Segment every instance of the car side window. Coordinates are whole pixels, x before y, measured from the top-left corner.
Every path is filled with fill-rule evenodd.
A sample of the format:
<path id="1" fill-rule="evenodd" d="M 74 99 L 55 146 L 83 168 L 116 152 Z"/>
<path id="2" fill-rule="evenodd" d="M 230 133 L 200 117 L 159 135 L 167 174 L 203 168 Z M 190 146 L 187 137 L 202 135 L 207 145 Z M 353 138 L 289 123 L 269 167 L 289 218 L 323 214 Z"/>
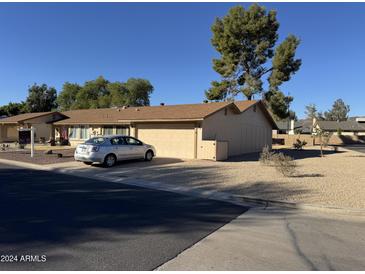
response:
<path id="1" fill-rule="evenodd" d="M 121 137 L 119 137 L 118 140 L 118 145 L 126 145 L 126 141 Z"/>
<path id="2" fill-rule="evenodd" d="M 112 145 L 118 145 L 119 140 L 117 139 L 119 138 L 114 138 L 110 139 L 111 146 Z"/>
<path id="3" fill-rule="evenodd" d="M 130 137 L 125 137 L 125 141 L 126 141 L 128 145 L 142 145 L 142 142 L 134 138 Z"/>

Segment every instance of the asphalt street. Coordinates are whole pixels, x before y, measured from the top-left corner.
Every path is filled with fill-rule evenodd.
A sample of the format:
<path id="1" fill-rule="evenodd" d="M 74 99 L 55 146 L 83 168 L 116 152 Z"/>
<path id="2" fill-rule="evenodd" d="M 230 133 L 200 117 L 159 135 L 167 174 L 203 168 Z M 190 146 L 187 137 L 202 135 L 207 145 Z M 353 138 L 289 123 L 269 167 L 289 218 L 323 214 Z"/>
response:
<path id="1" fill-rule="evenodd" d="M 128 186 L 120 184 L 41 171 L 18 168 L 0 164 L 0 253 L 1 257 L 0 270 L 151 270 L 156 268 L 245 212 L 247 208 L 216 201 L 191 197 L 167 192 Z"/>

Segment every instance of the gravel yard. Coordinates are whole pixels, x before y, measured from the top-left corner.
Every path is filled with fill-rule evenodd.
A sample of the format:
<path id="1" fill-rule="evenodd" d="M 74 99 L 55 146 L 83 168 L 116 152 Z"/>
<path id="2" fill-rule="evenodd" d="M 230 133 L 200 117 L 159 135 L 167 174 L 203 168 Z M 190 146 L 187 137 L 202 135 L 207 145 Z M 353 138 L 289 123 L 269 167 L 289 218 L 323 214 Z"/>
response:
<path id="1" fill-rule="evenodd" d="M 64 163 L 65 162 L 74 161 L 73 152 L 74 154 L 74 149 L 61 149 L 53 150 L 53 154 L 44 154 L 44 150 L 35 150 L 34 156 L 33 160 L 30 156 L 30 149 L 23 149 L 25 150 L 9 151 L 0 151 L 0 159 L 4 159 L 18 161 L 43 165 L 48 164 Z M 63 156 L 60 158 L 56 155 L 60 153 Z"/>
<path id="2" fill-rule="evenodd" d="M 365 154 L 353 151 L 348 151 L 341 149 L 336 153 L 327 150 L 325 158 L 321 158 L 317 146 L 300 151 L 295 151 L 287 148 L 281 151 L 294 157 L 297 163 L 297 171 L 294 177 L 284 177 L 273 167 L 263 165 L 257 161 L 258 155 L 250 155 L 224 162 L 218 162 L 198 160 L 162 165 L 138 167 L 136 163 L 138 170 L 131 168 L 129 164 L 116 167 L 121 169 L 123 176 L 180 185 L 189 185 L 196 188 L 214 189 L 253 197 L 327 205 L 340 207 L 365 208 Z"/>

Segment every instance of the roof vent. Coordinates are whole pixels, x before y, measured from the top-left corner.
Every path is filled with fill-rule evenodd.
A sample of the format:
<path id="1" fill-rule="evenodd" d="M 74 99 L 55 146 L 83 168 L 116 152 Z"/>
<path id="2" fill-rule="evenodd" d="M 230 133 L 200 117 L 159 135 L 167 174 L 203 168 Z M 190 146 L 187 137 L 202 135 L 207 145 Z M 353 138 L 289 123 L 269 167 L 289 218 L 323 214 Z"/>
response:
<path id="1" fill-rule="evenodd" d="M 161 101 L 160 106 L 164 106 L 165 104 L 166 103 L 162 102 Z"/>

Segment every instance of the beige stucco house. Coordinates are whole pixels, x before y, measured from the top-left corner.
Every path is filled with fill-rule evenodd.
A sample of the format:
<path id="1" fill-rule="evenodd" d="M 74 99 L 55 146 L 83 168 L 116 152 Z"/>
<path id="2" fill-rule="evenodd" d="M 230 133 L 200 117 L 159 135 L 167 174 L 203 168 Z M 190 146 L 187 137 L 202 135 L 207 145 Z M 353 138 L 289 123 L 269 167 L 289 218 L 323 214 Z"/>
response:
<path id="1" fill-rule="evenodd" d="M 167 157 L 193 159 L 203 159 L 222 160 L 228 157 L 247 153 L 261 151 L 266 144 L 271 147 L 272 141 L 271 131 L 277 126 L 261 101 L 239 101 L 237 102 L 216 102 L 200 104 L 171 105 L 140 107 L 128 107 L 101 109 L 91 109 L 67 111 L 60 113 L 66 117 L 52 123 L 56 138 L 68 139 L 72 147 L 93 136 L 101 135 L 122 134 L 134 136 L 144 142 L 155 146 L 158 156 Z"/>
<path id="2" fill-rule="evenodd" d="M 40 139 L 48 140 L 54 136 L 53 122 L 66 118 L 64 115 L 58 112 L 41 112 L 39 113 L 27 113 L 1 119 L 0 122 L 0 142 L 13 142 L 18 140 L 18 130 L 22 128 L 30 128 L 32 125 L 35 129 L 35 140 L 40 142 Z"/>

